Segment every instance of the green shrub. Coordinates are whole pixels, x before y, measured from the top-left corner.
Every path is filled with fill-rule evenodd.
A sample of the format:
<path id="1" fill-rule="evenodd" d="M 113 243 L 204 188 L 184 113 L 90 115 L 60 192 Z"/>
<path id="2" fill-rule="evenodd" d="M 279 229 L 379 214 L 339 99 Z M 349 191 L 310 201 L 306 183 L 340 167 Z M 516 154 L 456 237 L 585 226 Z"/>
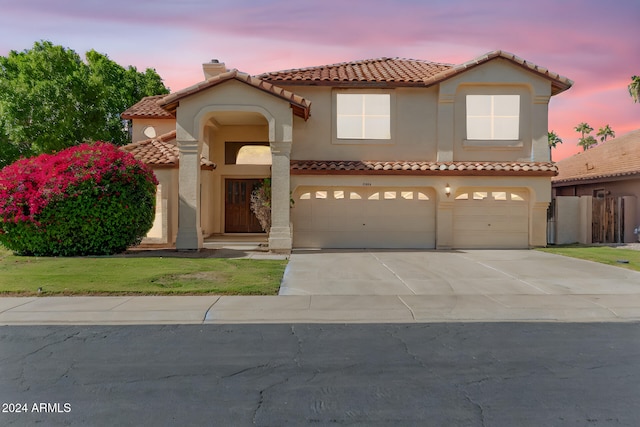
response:
<path id="1" fill-rule="evenodd" d="M 139 243 L 152 226 L 155 212 L 155 190 L 158 183 L 152 171 L 130 154 L 120 150 L 112 144 L 100 142 L 76 146 L 52 155 L 44 155 L 20 160 L 0 170 L 0 243 L 18 254 L 44 256 L 104 255 L 122 252 L 128 247 Z"/>

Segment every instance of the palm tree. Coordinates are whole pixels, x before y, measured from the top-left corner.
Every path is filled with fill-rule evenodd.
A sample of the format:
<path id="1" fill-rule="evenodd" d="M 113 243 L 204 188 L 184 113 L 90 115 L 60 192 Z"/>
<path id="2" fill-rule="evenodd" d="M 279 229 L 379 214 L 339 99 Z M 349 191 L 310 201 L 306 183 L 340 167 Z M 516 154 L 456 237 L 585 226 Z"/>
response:
<path id="1" fill-rule="evenodd" d="M 583 147 L 583 151 L 585 151 L 590 147 L 595 144 L 597 144 L 597 142 L 593 136 L 586 136 L 594 129 L 585 122 L 582 122 L 574 128 L 576 132 L 581 132 L 581 137 L 579 140 L 578 145 Z"/>
<path id="2" fill-rule="evenodd" d="M 601 127 L 597 133 L 597 136 L 600 137 L 600 141 L 604 143 L 606 141 L 608 137 L 615 138 L 615 132 L 609 127 L 608 123 L 605 127 Z"/>
<path id="3" fill-rule="evenodd" d="M 556 148 L 557 144 L 561 144 L 563 142 L 561 138 L 554 132 L 556 131 L 550 131 L 552 132 L 548 132 L 548 143 L 551 148 Z"/>
<path id="4" fill-rule="evenodd" d="M 628 86 L 629 93 L 634 101 L 636 103 L 640 102 L 640 76 L 635 75 L 631 77 L 631 82 Z"/>
<path id="5" fill-rule="evenodd" d="M 578 145 L 583 147 L 583 151 L 585 151 L 591 147 L 592 146 L 597 144 L 597 140 L 592 136 L 590 135 L 579 139 Z"/>
<path id="6" fill-rule="evenodd" d="M 551 149 L 556 147 L 558 143 L 559 145 L 563 142 L 561 138 L 552 130 L 551 132 L 548 132 L 548 142 L 550 153 L 550 160 L 552 155 L 551 153 Z"/>
<path id="7" fill-rule="evenodd" d="M 586 122 L 583 122 L 576 126 L 574 130 L 581 133 L 581 138 L 584 138 L 586 134 L 589 134 L 592 130 L 593 132 L 593 128 L 589 126 Z"/>

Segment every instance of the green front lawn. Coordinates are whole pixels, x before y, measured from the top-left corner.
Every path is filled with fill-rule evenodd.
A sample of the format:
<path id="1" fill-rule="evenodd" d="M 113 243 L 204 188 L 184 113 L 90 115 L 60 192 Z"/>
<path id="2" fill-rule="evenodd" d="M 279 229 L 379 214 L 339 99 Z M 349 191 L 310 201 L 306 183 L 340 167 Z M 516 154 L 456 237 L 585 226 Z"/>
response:
<path id="1" fill-rule="evenodd" d="M 640 251 L 628 249 L 618 249 L 613 247 L 603 246 L 594 246 L 569 245 L 565 246 L 555 246 L 544 248 L 539 248 L 538 250 L 545 252 L 572 257 L 626 268 L 633 270 L 640 271 Z M 625 263 L 619 261 L 629 261 Z"/>
<path id="2" fill-rule="evenodd" d="M 287 260 L 263 260 L 192 257 L 127 256 L 60 258 L 16 256 L 0 246 L 0 295 L 119 295 L 123 294 L 140 295 L 178 295 L 201 294 L 236 295 L 277 295 Z"/>

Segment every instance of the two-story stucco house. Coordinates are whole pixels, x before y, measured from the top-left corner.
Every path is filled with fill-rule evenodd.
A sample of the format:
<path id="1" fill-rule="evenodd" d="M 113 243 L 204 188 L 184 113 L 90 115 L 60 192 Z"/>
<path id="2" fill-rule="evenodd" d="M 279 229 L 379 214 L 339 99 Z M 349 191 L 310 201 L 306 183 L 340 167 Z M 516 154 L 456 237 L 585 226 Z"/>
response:
<path id="1" fill-rule="evenodd" d="M 275 251 L 288 251 L 292 248 L 525 248 L 546 245 L 546 214 L 551 194 L 550 178 L 558 172 L 551 160 L 547 139 L 549 98 L 570 88 L 573 81 L 503 51 L 495 51 L 463 64 L 455 65 L 408 59 L 384 58 L 281 71 L 250 76 L 215 61 L 204 65 L 205 81 L 169 95 L 145 98 L 122 115 L 133 122 L 133 143 L 125 148 L 154 168 L 160 181 L 156 224 L 148 240 L 174 243 L 178 249 L 200 249 L 205 235 L 261 231 L 248 205 L 252 187 L 263 178 L 272 178 L 272 213 L 268 247 Z"/>

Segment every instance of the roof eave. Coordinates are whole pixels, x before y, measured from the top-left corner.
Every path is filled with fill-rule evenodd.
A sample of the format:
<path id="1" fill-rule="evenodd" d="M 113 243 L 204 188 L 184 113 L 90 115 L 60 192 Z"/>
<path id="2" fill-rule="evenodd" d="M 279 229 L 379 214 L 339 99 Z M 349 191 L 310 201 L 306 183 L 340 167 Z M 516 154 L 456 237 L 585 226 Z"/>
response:
<path id="1" fill-rule="evenodd" d="M 179 105 L 181 100 L 202 91 L 218 85 L 230 80 L 235 80 L 273 96 L 278 97 L 290 103 L 295 115 L 301 117 L 306 121 L 310 116 L 310 109 L 311 103 L 303 98 L 284 90 L 278 91 L 278 86 L 270 82 L 259 79 L 234 69 L 213 77 L 168 96 L 159 101 L 160 106 L 174 115 Z M 259 80 L 255 83 L 252 79 Z M 295 98 L 300 98 L 300 102 Z"/>
<path id="2" fill-rule="evenodd" d="M 463 171 L 457 170 L 386 170 L 352 170 L 330 169 L 325 170 L 305 169 L 295 169 L 291 168 L 290 175 L 402 175 L 425 176 L 491 176 L 495 177 L 512 176 L 543 177 L 552 177 L 556 175 L 556 171 L 506 171 L 484 170 L 467 170 Z"/>
<path id="3" fill-rule="evenodd" d="M 155 115 L 135 114 L 125 114 L 123 113 L 119 116 L 124 120 L 145 119 L 164 120 L 175 120 L 175 114 L 167 110 L 168 113 L 171 114 L 171 117 L 159 117 Z"/>
<path id="4" fill-rule="evenodd" d="M 296 175 L 407 175 L 430 176 L 537 176 L 553 177 L 558 174 L 557 167 L 551 162 L 531 162 L 507 164 L 492 162 L 435 162 L 421 161 L 397 162 L 329 160 L 291 160 L 290 165 L 291 174 Z"/>
<path id="5" fill-rule="evenodd" d="M 593 184 L 603 183 L 617 181 L 622 181 L 632 179 L 636 179 L 640 177 L 640 171 L 633 172 L 601 175 L 580 178 L 578 177 L 552 180 L 552 187 L 558 187 Z"/>

